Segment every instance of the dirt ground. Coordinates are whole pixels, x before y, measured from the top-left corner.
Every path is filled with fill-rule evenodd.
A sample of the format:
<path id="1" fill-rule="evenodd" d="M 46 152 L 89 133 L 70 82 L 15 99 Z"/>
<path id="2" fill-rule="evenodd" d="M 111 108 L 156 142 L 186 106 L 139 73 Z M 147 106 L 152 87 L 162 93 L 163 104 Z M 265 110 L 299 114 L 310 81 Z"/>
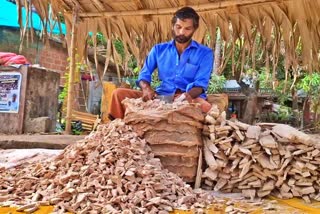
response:
<path id="1" fill-rule="evenodd" d="M 0 149 L 22 149 L 35 148 L 56 149 L 64 149 L 66 146 L 74 143 L 85 138 L 85 136 L 83 135 L 43 135 L 39 134 L 29 135 L 6 135 L 0 134 Z"/>

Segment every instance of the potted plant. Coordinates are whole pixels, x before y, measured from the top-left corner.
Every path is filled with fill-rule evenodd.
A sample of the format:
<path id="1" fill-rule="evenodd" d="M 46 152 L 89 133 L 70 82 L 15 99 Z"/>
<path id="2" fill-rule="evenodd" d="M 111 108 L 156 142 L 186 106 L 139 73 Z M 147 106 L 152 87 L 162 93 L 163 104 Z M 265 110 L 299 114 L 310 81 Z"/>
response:
<path id="1" fill-rule="evenodd" d="M 227 109 L 228 105 L 228 95 L 224 93 L 223 94 L 225 84 L 227 80 L 226 80 L 225 76 L 221 75 L 218 75 L 214 73 L 211 76 L 208 87 L 207 92 L 207 99 L 209 103 L 217 105 L 220 111 L 223 111 Z"/>

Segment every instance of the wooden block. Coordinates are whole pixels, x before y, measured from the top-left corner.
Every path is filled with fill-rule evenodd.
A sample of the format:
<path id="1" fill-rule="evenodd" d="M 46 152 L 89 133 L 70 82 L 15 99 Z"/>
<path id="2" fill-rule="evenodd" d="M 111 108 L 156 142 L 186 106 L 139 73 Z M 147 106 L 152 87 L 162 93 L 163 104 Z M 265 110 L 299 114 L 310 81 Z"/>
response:
<path id="1" fill-rule="evenodd" d="M 213 170 L 217 169 L 218 168 L 218 164 L 214 157 L 212 153 L 209 149 L 207 145 L 207 141 L 206 140 L 202 141 L 204 142 L 203 151 L 205 159 L 206 162 L 209 167 Z"/>
<path id="2" fill-rule="evenodd" d="M 216 154 L 219 150 L 216 146 L 217 145 L 213 145 L 215 144 L 207 138 L 204 138 L 202 139 L 206 141 L 206 144 L 208 148 L 212 153 Z"/>
<path id="3" fill-rule="evenodd" d="M 273 155 L 279 155 L 279 144 L 278 147 L 274 149 L 271 149 L 272 156 Z"/>
<path id="4" fill-rule="evenodd" d="M 214 170 L 210 169 L 212 168 L 207 168 L 203 174 L 202 175 L 203 178 L 208 178 L 212 180 L 213 181 L 215 181 L 216 180 L 218 175 L 218 171 Z"/>
<path id="5" fill-rule="evenodd" d="M 210 115 L 208 113 L 205 117 L 205 122 L 209 124 L 214 125 L 216 124 L 216 119 Z"/>
<path id="6" fill-rule="evenodd" d="M 224 137 L 228 137 L 229 135 L 229 131 L 223 131 L 219 132 L 216 132 L 216 136 L 219 138 Z"/>
<path id="7" fill-rule="evenodd" d="M 300 189 L 300 193 L 303 195 L 307 195 L 313 193 L 315 193 L 315 190 L 313 186 L 308 186 L 310 187 L 305 187 Z"/>
<path id="8" fill-rule="evenodd" d="M 239 130 L 239 127 L 236 125 L 237 124 L 229 120 L 227 120 L 227 124 L 233 128 L 235 130 Z"/>
<path id="9" fill-rule="evenodd" d="M 244 164 L 247 164 L 245 163 L 249 162 L 250 158 L 251 157 L 247 155 L 240 161 L 239 166 L 239 168 L 243 168 Z"/>
<path id="10" fill-rule="evenodd" d="M 253 189 L 248 185 L 238 185 L 237 188 L 239 188 L 241 190 Z"/>
<path id="11" fill-rule="evenodd" d="M 239 157 L 235 159 L 232 163 L 232 165 L 230 169 L 232 171 L 236 168 L 241 160 L 241 158 Z"/>
<path id="12" fill-rule="evenodd" d="M 252 145 L 256 145 L 257 147 L 258 140 L 254 139 L 252 139 L 246 138 L 241 144 L 241 146 L 247 148 L 247 147 L 251 147 Z"/>
<path id="13" fill-rule="evenodd" d="M 306 196 L 302 196 L 302 197 L 305 202 L 310 204 L 311 202 L 310 198 L 308 197 L 310 196 L 304 195 Z"/>
<path id="14" fill-rule="evenodd" d="M 254 189 L 244 189 L 243 191 L 242 189 L 242 194 L 246 197 L 251 199 L 252 201 L 254 199 L 256 194 L 256 190 Z"/>
<path id="15" fill-rule="evenodd" d="M 207 128 L 208 129 L 210 133 L 215 133 L 215 127 L 217 126 L 213 125 L 208 125 Z"/>
<path id="16" fill-rule="evenodd" d="M 262 198 L 269 195 L 271 192 L 271 190 L 259 190 L 257 193 L 258 197 Z"/>
<path id="17" fill-rule="evenodd" d="M 271 150 L 268 148 L 266 148 L 264 147 L 265 152 L 269 155 L 272 155 Z"/>
<path id="18" fill-rule="evenodd" d="M 305 180 L 299 180 L 297 181 L 296 181 L 295 185 L 298 186 L 313 186 L 312 182 Z"/>
<path id="19" fill-rule="evenodd" d="M 245 137 L 241 132 L 240 130 L 236 130 L 235 132 L 238 137 L 240 140 L 241 141 L 242 141 L 246 138 Z"/>
<path id="20" fill-rule="evenodd" d="M 239 148 L 239 144 L 237 143 L 235 143 L 231 150 L 230 155 L 231 156 L 232 156 L 237 152 Z"/>
<path id="21" fill-rule="evenodd" d="M 231 178 L 231 174 L 228 174 L 223 172 L 219 172 L 218 175 L 219 178 L 222 178 L 228 180 Z"/>
<path id="22" fill-rule="evenodd" d="M 224 126 L 220 127 L 215 127 L 215 131 L 218 132 L 231 131 L 232 129 L 232 127 L 230 126 Z"/>
<path id="23" fill-rule="evenodd" d="M 249 172 L 252 161 L 248 161 L 244 166 L 242 169 L 241 174 L 240 172 L 239 178 L 242 178 Z"/>
<path id="24" fill-rule="evenodd" d="M 220 151 L 215 154 L 214 155 L 215 157 L 220 159 L 226 162 L 228 162 L 228 158 L 227 157 L 223 152 L 224 151 Z"/>
<path id="25" fill-rule="evenodd" d="M 271 135 L 268 135 L 261 137 L 259 140 L 260 145 L 267 148 L 278 148 L 278 144 Z"/>
<path id="26" fill-rule="evenodd" d="M 254 153 L 259 153 L 261 150 L 262 149 L 260 145 L 255 145 L 252 149 L 251 147 L 251 152 Z M 247 146 L 246 148 L 248 148 Z"/>
<path id="27" fill-rule="evenodd" d="M 255 180 L 257 181 L 250 182 L 247 184 L 255 188 L 259 188 L 262 187 L 262 183 L 261 180 Z"/>
<path id="28" fill-rule="evenodd" d="M 277 124 L 279 125 L 275 125 L 272 129 L 272 131 L 279 135 L 280 137 L 289 139 L 292 142 L 298 142 L 302 143 L 306 145 L 311 145 L 313 142 L 310 136 L 288 125 L 282 124 Z"/>
<path id="29" fill-rule="evenodd" d="M 249 138 L 255 139 L 259 139 L 259 138 L 261 131 L 261 127 L 257 126 L 249 126 L 246 132 L 246 137 Z"/>
<path id="30" fill-rule="evenodd" d="M 232 149 L 232 147 L 231 142 L 224 142 L 226 143 L 221 143 L 219 146 L 220 150 L 228 151 L 226 150 L 231 149 Z"/>
<path id="31" fill-rule="evenodd" d="M 254 158 L 260 163 L 263 168 L 265 168 L 273 170 L 278 168 L 277 166 L 272 164 L 269 159 L 265 154 L 261 153 L 257 155 L 254 155 Z"/>
<path id="32" fill-rule="evenodd" d="M 216 139 L 216 134 L 214 133 L 210 133 L 209 136 L 210 139 L 213 143 Z"/>
<path id="33" fill-rule="evenodd" d="M 194 187 L 195 189 L 200 188 L 201 184 L 202 173 L 203 159 L 202 150 L 200 149 L 198 149 L 199 153 L 198 164 L 197 168 L 197 172 L 195 181 L 195 185 Z"/>
<path id="34" fill-rule="evenodd" d="M 252 154 L 250 150 L 246 148 L 244 148 L 240 146 L 239 148 L 240 152 L 245 153 L 243 154 L 250 155 L 251 157 Z"/>
<path id="35" fill-rule="evenodd" d="M 220 178 L 214 188 L 214 191 L 218 191 L 219 190 L 225 185 L 226 185 L 227 181 L 228 180 Z"/>
<path id="36" fill-rule="evenodd" d="M 249 186 L 250 181 L 251 182 L 254 182 L 258 180 L 258 179 L 257 177 L 252 174 L 254 173 L 248 173 L 249 176 L 246 175 L 245 177 L 241 178 L 241 182 L 239 182 L 239 185 L 244 186 Z"/>
<path id="37" fill-rule="evenodd" d="M 293 156 L 297 156 L 303 154 L 307 152 L 306 150 L 298 150 L 292 153 Z"/>
<path id="38" fill-rule="evenodd" d="M 312 176 L 311 175 L 309 171 L 304 171 L 304 173 L 303 171 L 301 175 L 305 178 Z"/>
<path id="39" fill-rule="evenodd" d="M 275 181 L 273 180 L 268 180 L 268 181 L 264 183 L 262 189 L 260 190 L 264 191 L 268 191 L 266 190 L 272 191 L 275 187 Z"/>
<path id="40" fill-rule="evenodd" d="M 291 188 L 285 183 L 283 183 L 280 188 L 281 195 L 283 193 L 288 193 L 289 192 Z"/>
<path id="41" fill-rule="evenodd" d="M 245 131 L 251 126 L 245 123 L 243 123 L 239 121 L 235 121 L 236 126 L 238 126 L 240 130 L 243 130 Z"/>
<path id="42" fill-rule="evenodd" d="M 283 193 L 281 191 L 280 195 L 281 193 L 281 198 L 285 199 L 289 199 L 293 197 L 293 194 L 291 192 Z"/>
<path id="43" fill-rule="evenodd" d="M 300 161 L 296 161 L 293 163 L 293 167 L 299 169 L 300 170 L 304 169 L 305 165 L 306 164 Z"/>
<path id="44" fill-rule="evenodd" d="M 213 187 L 214 183 L 213 185 L 213 181 L 206 179 L 205 179 L 204 183 L 208 186 Z"/>
<path id="45" fill-rule="evenodd" d="M 295 187 L 294 186 L 291 190 L 292 193 L 294 197 L 301 197 L 301 195 L 300 191 L 297 191 L 299 190 Z"/>
<path id="46" fill-rule="evenodd" d="M 320 150 L 316 149 L 314 151 L 313 150 L 311 154 L 313 158 L 314 157 L 315 157 L 319 155 L 320 154 Z"/>
<path id="47" fill-rule="evenodd" d="M 228 163 L 222 160 L 218 159 L 216 160 L 219 168 L 223 168 L 227 166 Z"/>
<path id="48" fill-rule="evenodd" d="M 278 144 L 278 147 L 279 153 L 282 157 L 283 156 L 285 155 L 287 150 L 286 151 L 285 147 L 280 144 Z"/>
<path id="49" fill-rule="evenodd" d="M 295 184 L 295 182 L 296 180 L 292 178 L 290 178 L 288 182 L 289 187 L 290 186 L 294 186 Z"/>

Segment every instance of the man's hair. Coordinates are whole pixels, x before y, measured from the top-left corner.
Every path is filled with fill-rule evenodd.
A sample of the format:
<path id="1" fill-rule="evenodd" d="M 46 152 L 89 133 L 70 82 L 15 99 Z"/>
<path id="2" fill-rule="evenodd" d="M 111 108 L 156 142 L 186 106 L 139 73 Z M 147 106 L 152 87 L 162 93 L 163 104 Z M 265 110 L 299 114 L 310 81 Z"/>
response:
<path id="1" fill-rule="evenodd" d="M 184 7 L 176 11 L 172 19 L 172 25 L 174 25 L 176 23 L 177 19 L 182 19 L 180 20 L 188 19 L 192 19 L 193 21 L 193 25 L 195 29 L 197 29 L 199 25 L 199 16 L 193 8 L 189 7 Z"/>

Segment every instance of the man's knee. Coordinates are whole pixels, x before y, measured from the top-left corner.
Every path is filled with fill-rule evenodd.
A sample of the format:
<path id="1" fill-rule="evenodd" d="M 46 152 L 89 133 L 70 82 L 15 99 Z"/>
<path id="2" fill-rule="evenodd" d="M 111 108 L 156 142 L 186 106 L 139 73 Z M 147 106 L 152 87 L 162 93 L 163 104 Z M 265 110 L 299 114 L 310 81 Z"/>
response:
<path id="1" fill-rule="evenodd" d="M 114 99 L 115 98 L 121 99 L 125 97 L 126 97 L 128 89 L 124 88 L 117 88 L 113 91 L 112 95 Z"/>

